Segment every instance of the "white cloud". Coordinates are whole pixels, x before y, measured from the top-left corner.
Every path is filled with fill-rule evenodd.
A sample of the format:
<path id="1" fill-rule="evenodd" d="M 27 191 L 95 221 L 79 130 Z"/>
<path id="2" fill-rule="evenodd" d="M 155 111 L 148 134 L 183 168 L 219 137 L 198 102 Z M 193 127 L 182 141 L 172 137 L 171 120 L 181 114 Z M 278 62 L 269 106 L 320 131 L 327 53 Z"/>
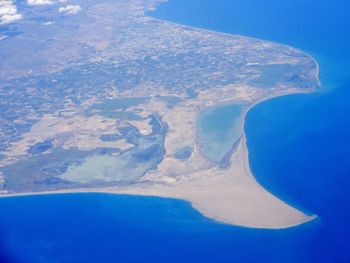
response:
<path id="1" fill-rule="evenodd" d="M 71 14 L 74 15 L 80 12 L 81 11 L 81 7 L 78 5 L 68 5 L 65 7 L 60 7 L 58 11 L 61 13 Z"/>
<path id="2" fill-rule="evenodd" d="M 14 22 L 18 20 L 22 19 L 22 15 L 18 13 L 17 12 L 17 8 L 13 1 L 11 0 L 0 0 L 0 25 L 2 24 L 6 24 Z"/>
<path id="3" fill-rule="evenodd" d="M 41 5 L 53 5 L 54 3 L 54 1 L 50 0 L 27 0 L 27 4 L 32 6 Z"/>

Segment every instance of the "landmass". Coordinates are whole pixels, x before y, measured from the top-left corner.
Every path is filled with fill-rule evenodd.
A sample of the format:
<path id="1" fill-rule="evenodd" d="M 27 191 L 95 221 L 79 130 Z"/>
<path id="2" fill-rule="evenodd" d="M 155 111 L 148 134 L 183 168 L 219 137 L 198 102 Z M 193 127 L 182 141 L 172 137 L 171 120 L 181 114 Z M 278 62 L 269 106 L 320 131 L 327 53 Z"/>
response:
<path id="1" fill-rule="evenodd" d="M 187 200 L 204 215 L 224 223 L 257 228 L 285 228 L 313 220 L 315 215 L 308 215 L 283 202 L 259 185 L 251 173 L 244 129 L 244 119 L 250 108 L 264 100 L 288 94 L 310 92 L 318 87 L 318 64 L 308 54 L 288 46 L 238 35 L 227 34 L 175 24 L 150 17 L 147 12 L 154 10 L 161 1 L 149 0 L 92 1 L 75 2 L 78 7 L 63 10 L 75 10 L 64 14 L 58 2 L 49 8 L 41 6 L 27 6 L 23 8 L 23 19 L 13 24 L 1 26 L 0 57 L 0 197 L 34 194 L 81 192 L 96 192 L 168 197 Z M 239 113 L 232 121 L 232 130 L 236 135 L 221 141 L 211 135 L 209 129 L 205 140 L 199 135 L 200 113 L 221 105 L 238 105 Z"/>

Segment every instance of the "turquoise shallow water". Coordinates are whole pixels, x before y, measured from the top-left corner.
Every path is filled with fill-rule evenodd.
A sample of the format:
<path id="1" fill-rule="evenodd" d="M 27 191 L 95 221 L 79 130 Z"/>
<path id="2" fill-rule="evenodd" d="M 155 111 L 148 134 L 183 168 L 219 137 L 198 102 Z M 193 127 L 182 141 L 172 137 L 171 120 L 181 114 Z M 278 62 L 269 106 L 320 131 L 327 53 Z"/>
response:
<path id="1" fill-rule="evenodd" d="M 242 118 L 243 106 L 234 104 L 229 105 L 222 105 L 208 109 L 201 113 L 198 120 L 197 127 L 196 138 L 202 153 L 211 160 L 215 162 L 220 162 L 231 149 L 236 141 L 242 136 Z"/>
<path id="2" fill-rule="evenodd" d="M 274 262 L 278 263 L 313 262 L 350 262 L 350 209 L 350 123 L 349 119 L 350 105 L 350 76 L 349 72 L 350 22 L 348 18 L 349 2 L 344 0 L 325 1 L 301 0 L 267 0 L 263 1 L 249 0 L 172 0 L 159 8 L 153 15 L 157 17 L 177 22 L 221 31 L 248 35 L 289 44 L 307 51 L 316 57 L 321 67 L 322 91 L 313 94 L 293 95 L 274 99 L 256 106 L 248 113 L 245 126 L 250 154 L 250 163 L 257 180 L 267 188 L 288 202 L 320 216 L 317 221 L 301 226 L 284 230 L 258 230 L 222 225 L 202 217 L 185 202 L 168 199 L 88 194 L 37 196 L 0 199 L 0 262 L 241 262 Z"/>

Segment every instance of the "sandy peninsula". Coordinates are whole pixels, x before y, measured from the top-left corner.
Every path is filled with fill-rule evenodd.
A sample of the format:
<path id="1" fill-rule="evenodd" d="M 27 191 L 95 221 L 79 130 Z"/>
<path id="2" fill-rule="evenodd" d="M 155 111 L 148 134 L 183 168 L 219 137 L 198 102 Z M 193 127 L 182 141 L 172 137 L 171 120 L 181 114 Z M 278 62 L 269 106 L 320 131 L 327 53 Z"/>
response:
<path id="1" fill-rule="evenodd" d="M 149 196 L 156 196 L 160 197 L 182 199 L 190 202 L 193 207 L 205 216 L 221 223 L 253 228 L 280 229 L 296 226 L 313 220 L 318 217 L 315 215 L 308 215 L 287 204 L 263 188 L 255 179 L 250 169 L 245 134 L 236 147 L 231 159 L 229 168 L 225 169 L 215 166 L 208 169 L 195 172 L 179 177 L 173 178 L 165 176 L 160 179 L 151 179 L 146 176 L 140 183 L 135 184 L 128 186 L 88 189 L 69 189 L 54 191 L 48 191 L 33 193 L 5 194 L 0 195 L 0 197 L 7 197 L 42 194 L 73 193 L 89 192 L 95 193 L 123 194 Z M 248 110 L 243 113 L 245 117 Z"/>

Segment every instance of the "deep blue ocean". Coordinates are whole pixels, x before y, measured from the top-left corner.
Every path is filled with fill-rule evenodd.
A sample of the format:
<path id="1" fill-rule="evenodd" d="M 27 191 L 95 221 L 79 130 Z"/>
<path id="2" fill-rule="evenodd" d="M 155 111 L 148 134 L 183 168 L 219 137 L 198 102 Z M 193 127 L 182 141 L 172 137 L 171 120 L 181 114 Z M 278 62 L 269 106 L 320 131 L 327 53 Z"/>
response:
<path id="1" fill-rule="evenodd" d="M 350 262 L 350 21 L 349 16 L 350 2 L 346 0 L 264 0 L 172 0 L 160 6 L 153 16 L 179 23 L 225 32 L 245 35 L 292 45 L 313 55 L 319 61 L 322 86 L 319 91 L 311 94 L 285 96 L 265 102 L 255 107 L 248 113 L 245 128 L 250 156 L 250 163 L 257 180 L 268 189 L 286 201 L 305 211 L 319 215 L 319 219 L 304 225 L 284 230 L 260 230 L 235 227 L 219 224 L 203 217 L 189 206 L 186 202 L 168 199 L 98 194 L 76 194 L 21 197 L 0 199 L 0 262 L 46 262 L 219 262 L 274 262 L 279 263 Z"/>

